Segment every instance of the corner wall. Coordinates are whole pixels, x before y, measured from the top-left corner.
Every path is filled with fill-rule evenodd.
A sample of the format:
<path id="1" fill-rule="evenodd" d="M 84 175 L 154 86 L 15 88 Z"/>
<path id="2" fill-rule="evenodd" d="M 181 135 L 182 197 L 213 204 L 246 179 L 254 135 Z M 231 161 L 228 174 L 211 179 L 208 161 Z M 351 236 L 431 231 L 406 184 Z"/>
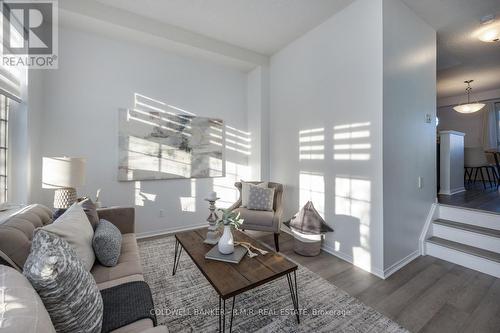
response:
<path id="1" fill-rule="evenodd" d="M 383 79 L 382 56 L 382 0 L 358 0 L 319 26 L 293 42 L 271 58 L 271 93 L 270 164 L 271 180 L 285 184 L 285 220 L 293 216 L 307 200 L 312 200 L 318 210 L 336 231 L 327 235 L 325 249 L 377 275 L 383 275 L 382 126 L 382 83 Z"/>
<path id="2" fill-rule="evenodd" d="M 384 268 L 386 275 L 418 255 L 418 240 L 433 202 L 436 196 L 436 32 L 399 0 L 383 0 L 384 73 L 383 90 L 383 157 L 384 233 Z M 422 188 L 418 188 L 418 176 L 423 177 Z M 431 123 L 426 123 L 426 114 L 430 115 Z"/>

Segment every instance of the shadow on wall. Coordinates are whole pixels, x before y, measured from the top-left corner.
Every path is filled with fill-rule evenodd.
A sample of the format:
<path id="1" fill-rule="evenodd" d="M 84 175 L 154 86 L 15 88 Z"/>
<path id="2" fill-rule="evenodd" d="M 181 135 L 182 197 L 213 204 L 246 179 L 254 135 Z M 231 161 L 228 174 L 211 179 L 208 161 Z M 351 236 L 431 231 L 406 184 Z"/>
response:
<path id="1" fill-rule="evenodd" d="M 242 130 L 228 125 L 222 126 L 216 122 L 210 124 L 207 139 L 202 148 L 211 153 L 214 147 L 222 147 L 222 156 L 209 155 L 208 158 L 197 159 L 197 164 L 210 170 L 206 177 L 191 178 L 193 165 L 193 155 L 184 143 L 192 137 L 198 135 L 191 125 L 196 114 L 139 93 L 134 93 L 134 109 L 127 113 L 127 121 L 136 123 L 139 128 L 144 124 L 144 129 L 138 131 L 142 134 L 152 130 L 158 135 L 150 135 L 130 136 L 127 141 L 126 157 L 128 168 L 127 172 L 155 173 L 160 178 L 177 178 L 176 182 L 182 182 L 184 194 L 179 197 L 179 211 L 187 213 L 195 213 L 199 204 L 205 211 L 206 207 L 205 197 L 210 190 L 216 191 L 220 199 L 217 203 L 218 207 L 223 208 L 228 207 L 238 200 L 239 193 L 233 184 L 241 179 L 248 179 L 250 174 L 248 159 L 251 154 L 251 133 Z M 144 181 L 134 181 L 134 190 L 135 206 L 144 207 L 159 200 L 158 194 L 144 190 Z M 165 144 L 165 140 L 159 140 L 168 135 L 172 135 L 174 145 Z M 171 196 L 164 200 L 173 200 Z M 185 152 L 181 147 L 186 147 Z"/>
<path id="2" fill-rule="evenodd" d="M 371 203 L 372 191 L 371 180 L 367 175 L 357 171 L 365 169 L 359 166 L 367 166 L 371 158 L 370 127 L 370 122 L 359 122 L 361 123 L 343 124 L 327 128 L 304 129 L 299 131 L 299 194 L 297 210 L 301 208 L 308 200 L 312 201 L 320 214 L 334 228 L 335 232 L 327 235 L 327 242 L 326 246 L 353 262 L 357 266 L 370 271 L 372 267 L 370 226 L 371 218 Z"/>

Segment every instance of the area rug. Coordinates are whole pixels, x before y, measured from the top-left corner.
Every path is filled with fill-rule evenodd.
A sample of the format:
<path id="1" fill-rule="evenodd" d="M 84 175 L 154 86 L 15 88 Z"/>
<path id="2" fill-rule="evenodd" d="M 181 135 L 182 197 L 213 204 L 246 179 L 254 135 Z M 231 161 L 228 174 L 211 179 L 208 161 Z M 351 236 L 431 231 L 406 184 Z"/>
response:
<path id="1" fill-rule="evenodd" d="M 297 276 L 301 317 L 301 322 L 297 325 L 286 276 L 244 293 L 236 297 L 233 324 L 233 332 L 382 332 L 386 333 L 399 332 L 407 332 L 403 327 L 343 291 L 306 268 L 299 265 Z M 144 278 L 151 288 L 158 323 L 167 326 L 170 332 L 218 332 L 218 295 L 185 252 L 183 252 L 176 275 L 172 277 L 172 270 L 175 239 L 170 236 L 139 241 L 142 263 L 144 271 Z M 227 301 L 226 306 L 229 312 L 231 303 Z"/>

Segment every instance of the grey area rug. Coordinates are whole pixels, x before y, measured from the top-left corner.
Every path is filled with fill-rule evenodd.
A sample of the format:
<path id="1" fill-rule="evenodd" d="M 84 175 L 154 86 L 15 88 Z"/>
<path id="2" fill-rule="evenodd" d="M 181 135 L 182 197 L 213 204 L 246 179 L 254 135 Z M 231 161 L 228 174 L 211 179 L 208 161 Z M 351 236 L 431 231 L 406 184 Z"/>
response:
<path id="1" fill-rule="evenodd" d="M 244 293 L 236 297 L 233 324 L 233 332 L 401 332 L 408 332 L 398 324 L 374 310 L 304 267 L 299 265 L 297 276 L 301 317 L 301 323 L 297 324 L 293 311 L 293 307 L 286 276 Z M 144 271 L 144 278 L 151 288 L 158 323 L 167 326 L 170 332 L 218 332 L 218 295 L 185 252 L 183 251 L 178 269 L 175 276 L 171 276 L 175 242 L 173 236 L 139 241 L 142 263 Z M 230 311 L 231 300 L 227 300 L 226 305 L 227 311 Z M 230 316 L 227 315 L 226 324 Z"/>

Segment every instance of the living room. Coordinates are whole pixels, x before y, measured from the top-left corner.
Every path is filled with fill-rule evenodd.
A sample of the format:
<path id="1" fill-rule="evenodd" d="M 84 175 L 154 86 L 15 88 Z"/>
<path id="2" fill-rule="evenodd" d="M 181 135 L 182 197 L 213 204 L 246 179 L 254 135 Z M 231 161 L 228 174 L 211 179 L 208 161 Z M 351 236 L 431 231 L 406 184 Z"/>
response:
<path id="1" fill-rule="evenodd" d="M 2 207 L 0 218 L 0 290 L 7 290 L 7 298 L 0 297 L 0 327 L 7 332 L 202 332 L 228 331 L 249 332 L 407 332 L 497 332 L 500 328 L 500 224 L 496 215 L 477 217 L 470 212 L 447 211 L 436 202 L 436 123 L 440 35 L 450 32 L 435 25 L 436 15 L 448 13 L 455 22 L 467 16 L 480 28 L 480 17 L 494 13 L 492 27 L 498 27 L 500 5 L 492 0 L 471 1 L 357 0 L 240 0 L 147 1 L 117 0 L 6 1 L 2 2 L 4 43 L 1 68 L 0 149 L 0 184 Z M 438 236 L 433 220 L 480 220 L 479 235 L 468 243 L 484 250 L 471 260 L 433 248 L 428 241 Z M 499 48 L 494 41 L 483 47 Z"/>

